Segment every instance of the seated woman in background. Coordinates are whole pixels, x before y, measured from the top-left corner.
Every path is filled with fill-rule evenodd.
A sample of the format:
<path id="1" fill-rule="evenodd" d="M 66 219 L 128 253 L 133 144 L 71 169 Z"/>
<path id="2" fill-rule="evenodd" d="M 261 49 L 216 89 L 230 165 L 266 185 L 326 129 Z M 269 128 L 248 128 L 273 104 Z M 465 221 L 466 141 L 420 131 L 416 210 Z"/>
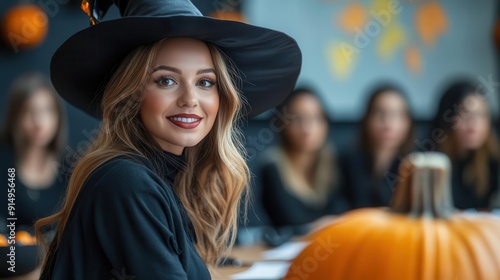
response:
<path id="1" fill-rule="evenodd" d="M 7 110 L 2 137 L 2 146 L 0 150 L 1 160 L 1 181 L 8 183 L 7 170 L 11 168 L 15 168 L 15 205 L 16 231 L 25 230 L 34 236 L 34 222 L 40 218 L 54 213 L 65 191 L 66 183 L 65 177 L 61 171 L 62 154 L 66 141 L 65 117 L 62 104 L 51 84 L 46 78 L 39 74 L 25 74 L 14 81 L 10 89 L 9 101 L 6 105 Z M 31 270 L 32 272 L 14 279 L 40 279 L 39 271 L 33 271 L 39 261 L 36 251 L 32 260 L 16 258 L 16 273 L 4 270 L 10 276 L 23 274 Z M 7 189 L 1 192 L 0 198 L 4 206 L 0 212 L 0 223 L 6 223 L 8 215 L 7 206 Z M 0 233 L 7 233 L 8 229 L 4 224 L 0 229 Z"/>
<path id="2" fill-rule="evenodd" d="M 414 133 L 414 126 L 408 103 L 401 89 L 395 86 L 387 84 L 378 87 L 371 93 L 366 111 L 361 123 L 359 146 L 354 150 L 343 155 L 341 166 L 343 172 L 345 193 L 351 208 L 387 206 L 391 198 L 394 186 L 397 179 L 398 168 L 401 158 L 413 149 Z"/>
<path id="3" fill-rule="evenodd" d="M 261 183 L 262 204 L 273 227 L 297 226 L 295 234 L 301 234 L 306 227 L 301 227 L 325 215 L 336 214 L 346 210 L 345 203 L 339 195 L 338 190 L 339 176 L 334 152 L 331 146 L 327 144 L 328 129 L 329 123 L 324 109 L 317 95 L 309 89 L 301 88 L 294 91 L 289 97 L 278 109 L 286 118 L 281 125 L 280 144 L 263 153 L 260 172 L 257 176 Z"/>
<path id="4" fill-rule="evenodd" d="M 450 85 L 444 93 L 439 103 L 438 111 L 434 121 L 433 135 L 442 135 L 436 140 L 437 148 L 448 155 L 452 161 L 452 193 L 455 206 L 460 209 L 477 208 L 477 209 L 493 207 L 492 203 L 495 195 L 499 192 L 500 156 L 498 139 L 492 125 L 492 117 L 488 107 L 487 97 L 480 86 L 474 83 L 466 81 L 460 81 Z"/>

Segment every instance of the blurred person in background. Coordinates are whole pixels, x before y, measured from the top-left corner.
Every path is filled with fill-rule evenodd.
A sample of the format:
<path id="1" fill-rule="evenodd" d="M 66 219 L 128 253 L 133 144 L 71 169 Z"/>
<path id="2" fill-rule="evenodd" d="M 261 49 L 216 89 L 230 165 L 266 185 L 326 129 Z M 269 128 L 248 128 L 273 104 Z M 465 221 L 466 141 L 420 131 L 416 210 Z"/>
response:
<path id="1" fill-rule="evenodd" d="M 66 134 L 65 115 L 62 103 L 51 84 L 43 75 L 36 73 L 29 73 L 21 76 L 14 81 L 10 90 L 2 136 L 1 157 L 2 182 L 7 182 L 7 170 L 15 167 L 15 214 L 17 231 L 24 230 L 34 236 L 34 222 L 40 218 L 54 213 L 65 191 L 66 181 L 61 168 L 63 150 L 66 143 Z M 36 267 L 39 263 L 38 253 L 35 249 L 32 258 L 16 259 L 16 274 L 3 269 L 9 276 L 24 274 L 11 279 L 39 279 L 40 273 Z M 7 205 L 8 192 L 6 186 L 0 195 L 3 206 L 0 215 L 1 224 L 5 222 L 8 216 Z M 5 225 L 0 228 L 0 233 L 7 233 L 8 229 Z"/>
<path id="2" fill-rule="evenodd" d="M 493 200 L 499 191 L 500 161 L 499 141 L 494 129 L 492 118 L 488 105 L 487 97 L 481 86 L 473 82 L 464 79 L 450 84 L 446 89 L 439 103 L 438 110 L 434 120 L 433 134 L 442 134 L 437 143 L 437 149 L 447 154 L 452 161 L 452 193 L 455 206 L 460 209 L 467 209 L 471 208 L 482 209 L 493 207 Z"/>
<path id="3" fill-rule="evenodd" d="M 402 90 L 397 86 L 390 84 L 384 84 L 374 88 L 369 97 L 367 108 L 361 122 L 359 146 L 354 150 L 342 155 L 341 165 L 344 178 L 344 186 L 346 195 L 351 208 L 357 208 L 387 206 L 390 201 L 397 178 L 399 164 L 401 159 L 413 149 L 414 135 L 414 125 L 409 104 Z"/>
<path id="4" fill-rule="evenodd" d="M 286 118 L 281 124 L 280 144 L 267 150 L 261 160 L 261 168 L 257 174 L 261 184 L 261 195 L 262 204 L 273 227 L 293 227 L 293 234 L 302 234 L 306 232 L 309 224 L 324 216 L 341 213 L 347 209 L 344 199 L 340 192 L 339 183 L 340 179 L 333 146 L 327 142 L 329 122 L 321 101 L 318 96 L 313 90 L 306 88 L 297 88 L 278 109 Z"/>

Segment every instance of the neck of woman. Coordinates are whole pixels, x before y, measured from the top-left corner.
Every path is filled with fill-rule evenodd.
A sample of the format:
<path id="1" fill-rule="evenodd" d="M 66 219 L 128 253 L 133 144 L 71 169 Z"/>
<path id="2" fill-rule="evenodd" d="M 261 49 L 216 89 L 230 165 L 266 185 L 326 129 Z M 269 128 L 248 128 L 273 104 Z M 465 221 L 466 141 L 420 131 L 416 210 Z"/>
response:
<path id="1" fill-rule="evenodd" d="M 456 155 L 457 159 L 462 160 L 466 160 L 473 155 L 473 150 L 472 150 L 465 148 L 461 147 L 457 147 L 456 151 Z"/>
<path id="2" fill-rule="evenodd" d="M 34 189 L 44 189 L 50 187 L 57 175 L 56 169 L 57 165 L 57 159 L 52 155 L 43 147 L 26 147 L 22 153 L 18 153 L 17 169 L 19 169 L 19 176 L 27 187 Z"/>
<path id="3" fill-rule="evenodd" d="M 397 156 L 398 150 L 393 148 L 383 148 L 381 149 L 377 149 L 372 153 L 373 157 L 373 173 L 372 173 L 375 178 L 379 178 L 384 175 L 384 174 L 390 167 L 395 157 Z"/>
<path id="4" fill-rule="evenodd" d="M 24 150 L 19 152 L 18 154 L 19 162 L 23 165 L 27 164 L 31 166 L 40 166 L 40 167 L 46 164 L 48 160 L 52 158 L 51 156 L 44 147 L 30 146 L 28 146 L 24 148 Z"/>
<path id="5" fill-rule="evenodd" d="M 299 151 L 287 151 L 287 156 L 290 162 L 291 167 L 293 168 L 296 173 L 302 176 L 310 183 L 314 164 L 317 158 L 317 152 Z"/>

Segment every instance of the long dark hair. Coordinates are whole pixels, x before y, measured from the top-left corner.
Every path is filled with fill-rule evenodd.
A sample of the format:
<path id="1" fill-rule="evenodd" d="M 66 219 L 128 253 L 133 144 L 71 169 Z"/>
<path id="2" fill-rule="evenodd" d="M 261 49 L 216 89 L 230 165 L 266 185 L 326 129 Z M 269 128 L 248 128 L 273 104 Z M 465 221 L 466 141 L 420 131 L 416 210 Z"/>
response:
<path id="1" fill-rule="evenodd" d="M 461 79 L 451 83 L 446 87 L 439 103 L 438 110 L 434 120 L 434 129 L 442 129 L 446 135 L 452 135 L 453 131 L 454 119 L 458 114 L 466 99 L 471 96 L 476 96 L 486 100 L 487 97 L 481 85 L 466 79 Z M 470 155 L 471 160 L 467 163 L 463 176 L 463 180 L 472 186 L 476 187 L 475 191 L 477 195 L 481 196 L 485 195 L 488 189 L 490 173 L 488 166 L 489 158 L 500 160 L 499 140 L 494 130 L 490 125 L 490 133 L 484 144 L 476 150 L 472 151 Z M 438 144 L 437 149 L 447 154 L 450 158 L 455 159 L 459 156 L 456 142 L 453 137 L 449 137 L 442 143 Z M 490 123 L 493 124 L 492 116 L 490 114 Z"/>
<path id="2" fill-rule="evenodd" d="M 407 154 L 411 152 L 414 147 L 415 127 L 414 122 L 408 100 L 404 91 L 398 86 L 394 84 L 390 83 L 382 83 L 372 88 L 374 89 L 370 92 L 369 99 L 364 115 L 361 120 L 360 137 L 360 143 L 359 141 L 360 148 L 365 150 L 370 154 L 374 153 L 373 141 L 369 138 L 371 137 L 369 133 L 368 122 L 373 112 L 375 102 L 379 97 L 388 92 L 394 93 L 401 97 L 405 101 L 407 118 L 409 119 L 410 123 L 410 127 L 406 137 L 402 144 L 401 144 L 398 152 L 402 154 Z"/>
<path id="3" fill-rule="evenodd" d="M 45 90 L 51 94 L 55 104 L 58 116 L 58 127 L 57 132 L 53 140 L 47 145 L 47 151 L 58 158 L 62 156 L 63 150 L 66 143 L 67 131 L 64 106 L 61 99 L 57 94 L 51 83 L 46 77 L 39 73 L 27 73 L 17 78 L 12 84 L 9 91 L 9 99 L 7 103 L 7 109 L 5 121 L 1 137 L 2 142 L 9 147 L 14 149 L 17 154 L 24 150 L 23 147 L 19 147 L 20 143 L 16 143 L 15 138 L 15 131 L 19 126 L 19 120 L 23 112 L 22 108 L 30 98 L 40 90 Z"/>

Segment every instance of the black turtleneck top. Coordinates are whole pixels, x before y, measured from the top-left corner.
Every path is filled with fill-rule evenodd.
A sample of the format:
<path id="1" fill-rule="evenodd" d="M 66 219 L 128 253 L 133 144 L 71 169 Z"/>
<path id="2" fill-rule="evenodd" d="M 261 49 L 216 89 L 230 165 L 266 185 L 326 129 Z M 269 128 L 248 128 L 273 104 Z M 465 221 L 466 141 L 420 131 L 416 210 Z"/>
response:
<path id="1" fill-rule="evenodd" d="M 88 178 L 80 191 L 62 235 L 59 246 L 49 257 L 40 279 L 68 280 L 131 279 L 139 280 L 168 279 L 212 279 L 207 268 L 194 247 L 196 241 L 193 228 L 185 209 L 172 188 L 176 174 L 185 164 L 183 157 L 164 152 L 161 166 L 153 165 L 150 161 L 140 157 L 120 156 L 100 165 Z"/>

